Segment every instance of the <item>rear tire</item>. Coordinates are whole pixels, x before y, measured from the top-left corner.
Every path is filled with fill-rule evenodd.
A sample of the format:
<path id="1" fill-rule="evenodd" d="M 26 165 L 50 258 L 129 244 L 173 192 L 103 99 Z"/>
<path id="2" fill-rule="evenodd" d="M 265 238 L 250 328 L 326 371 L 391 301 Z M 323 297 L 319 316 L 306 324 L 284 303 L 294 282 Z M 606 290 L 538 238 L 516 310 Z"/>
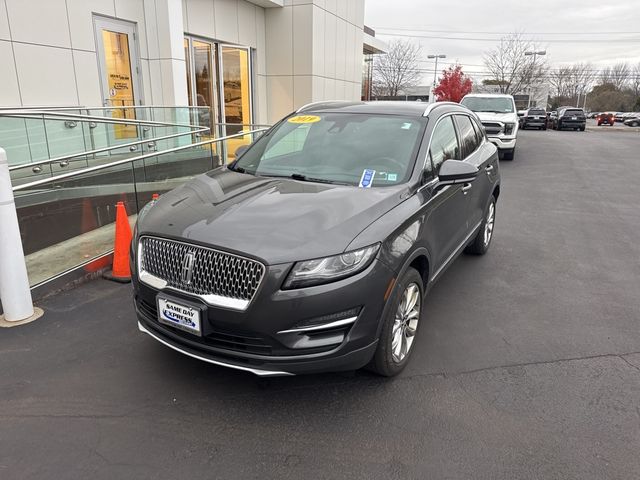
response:
<path id="1" fill-rule="evenodd" d="M 585 131 L 586 130 L 586 126 L 582 126 L 581 128 L 580 126 L 580 131 Z"/>
<path id="2" fill-rule="evenodd" d="M 464 252 L 468 254 L 477 255 L 484 255 L 488 250 L 492 239 L 495 222 L 496 202 L 496 198 L 492 195 L 491 200 L 485 212 L 484 217 L 477 234 L 472 242 L 465 248 Z"/>
<path id="3" fill-rule="evenodd" d="M 389 305 L 383 323 L 376 350 L 372 359 L 366 368 L 382 376 L 390 377 L 398 374 L 406 367 L 413 349 L 422 314 L 424 291 L 423 279 L 416 269 L 409 267 L 400 277 L 396 283 L 393 294 L 389 299 Z M 417 288 L 418 298 L 414 301 L 412 295 L 407 296 L 409 291 L 415 294 Z M 412 308 L 408 308 L 412 300 L 414 304 Z"/>

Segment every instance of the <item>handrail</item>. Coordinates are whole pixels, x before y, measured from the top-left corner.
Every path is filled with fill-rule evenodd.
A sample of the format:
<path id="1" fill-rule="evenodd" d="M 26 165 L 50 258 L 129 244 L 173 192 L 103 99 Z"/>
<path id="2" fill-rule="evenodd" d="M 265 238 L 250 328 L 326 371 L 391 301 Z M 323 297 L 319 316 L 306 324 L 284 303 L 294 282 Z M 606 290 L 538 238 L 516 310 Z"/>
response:
<path id="1" fill-rule="evenodd" d="M 98 106 L 94 107 L 80 106 L 31 106 L 9 107 L 0 107 L 0 110 L 11 109 L 23 109 L 28 110 L 28 109 L 51 110 L 98 110 L 121 109 L 136 109 L 153 108 L 157 109 L 161 108 L 174 109 L 209 109 L 212 107 L 206 106 L 176 106 L 154 105 L 133 105 L 131 106 Z"/>
<path id="2" fill-rule="evenodd" d="M 67 114 L 54 112 L 42 111 L 23 113 L 19 110 L 9 110 L 11 111 L 0 112 L 0 116 L 8 116 L 17 118 L 38 119 L 42 118 L 44 120 L 44 116 L 61 117 L 60 120 L 69 119 L 81 121 L 87 121 L 99 123 L 106 123 L 126 125 L 138 125 L 143 126 L 147 125 L 154 126 L 170 126 L 177 127 L 200 128 L 194 125 L 165 122 L 147 121 L 148 120 L 122 119 L 85 115 Z"/>
<path id="3" fill-rule="evenodd" d="M 207 127 L 201 127 L 198 130 L 144 139 L 139 140 L 132 142 L 110 146 L 100 148 L 50 159 L 20 164 L 18 165 L 10 166 L 8 170 L 12 171 L 42 165 L 59 162 L 73 158 L 90 155 L 116 149 L 124 148 L 145 143 L 180 137 L 181 136 L 191 135 L 211 130 Z"/>
<path id="4" fill-rule="evenodd" d="M 129 158 L 113 162 L 108 164 L 91 167 L 82 170 L 78 170 L 53 177 L 47 178 L 16 186 L 12 188 L 14 192 L 49 183 L 74 177 L 128 163 L 132 163 L 140 160 L 178 151 L 197 146 L 205 145 L 247 135 L 266 131 L 269 129 L 264 128 L 231 135 L 201 142 L 194 143 L 165 150 L 161 152 L 155 152 L 141 155 L 137 157 Z"/>

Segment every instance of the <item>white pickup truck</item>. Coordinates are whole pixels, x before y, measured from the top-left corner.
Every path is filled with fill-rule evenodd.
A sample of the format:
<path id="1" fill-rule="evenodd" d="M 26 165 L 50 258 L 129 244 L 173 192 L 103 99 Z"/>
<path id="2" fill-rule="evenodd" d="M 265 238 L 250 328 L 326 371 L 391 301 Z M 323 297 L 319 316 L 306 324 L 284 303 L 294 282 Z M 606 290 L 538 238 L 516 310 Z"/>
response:
<path id="1" fill-rule="evenodd" d="M 515 155 L 516 139 L 519 127 L 519 122 L 515 102 L 513 96 L 505 94 L 479 94 L 468 94 L 462 99 L 460 103 L 476 113 L 484 127 L 489 140 L 497 146 L 501 159 L 508 160 L 513 160 Z"/>

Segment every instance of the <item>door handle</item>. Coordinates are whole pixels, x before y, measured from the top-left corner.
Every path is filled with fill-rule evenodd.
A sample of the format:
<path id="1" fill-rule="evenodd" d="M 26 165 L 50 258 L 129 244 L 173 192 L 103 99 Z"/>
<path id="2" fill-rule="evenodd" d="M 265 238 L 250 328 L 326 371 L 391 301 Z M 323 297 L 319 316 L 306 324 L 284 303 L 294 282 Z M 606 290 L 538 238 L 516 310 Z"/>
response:
<path id="1" fill-rule="evenodd" d="M 472 184 L 470 183 L 468 183 L 464 185 L 461 190 L 465 196 L 472 187 Z"/>
<path id="2" fill-rule="evenodd" d="M 488 165 L 490 166 L 485 167 L 485 171 L 488 173 L 490 173 L 494 170 L 494 166 L 492 165 Z"/>

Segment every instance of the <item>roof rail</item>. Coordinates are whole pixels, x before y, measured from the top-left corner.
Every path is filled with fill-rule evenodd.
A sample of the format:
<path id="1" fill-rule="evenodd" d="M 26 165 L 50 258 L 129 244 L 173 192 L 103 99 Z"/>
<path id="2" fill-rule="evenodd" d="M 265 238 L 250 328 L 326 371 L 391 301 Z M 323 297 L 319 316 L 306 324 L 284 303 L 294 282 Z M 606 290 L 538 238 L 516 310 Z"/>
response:
<path id="1" fill-rule="evenodd" d="M 442 101 L 444 102 L 438 102 L 430 103 L 425 110 L 423 114 L 424 117 L 428 116 L 433 110 L 435 107 L 443 105 L 455 105 L 460 106 L 460 104 L 456 102 L 446 101 Z"/>
<path id="2" fill-rule="evenodd" d="M 302 112 L 312 107 L 316 107 L 324 105 L 328 106 L 338 104 L 357 104 L 363 102 L 357 102 L 345 100 L 334 100 L 330 101 L 322 101 L 312 102 L 304 105 L 296 110 L 296 114 Z"/>

